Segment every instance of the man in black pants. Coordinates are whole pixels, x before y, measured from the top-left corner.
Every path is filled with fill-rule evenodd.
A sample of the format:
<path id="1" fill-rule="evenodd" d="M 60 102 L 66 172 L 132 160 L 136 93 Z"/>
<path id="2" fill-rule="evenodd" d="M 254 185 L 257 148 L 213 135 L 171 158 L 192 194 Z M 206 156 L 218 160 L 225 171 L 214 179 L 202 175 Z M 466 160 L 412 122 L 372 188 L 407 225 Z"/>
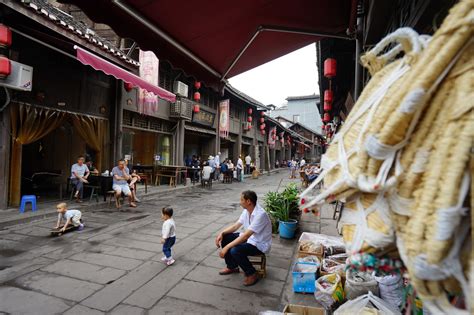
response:
<path id="1" fill-rule="evenodd" d="M 217 247 L 221 247 L 220 257 L 225 259 L 227 267 L 220 271 L 220 275 L 228 275 L 234 273 L 239 273 L 239 267 L 244 271 L 245 275 L 244 286 L 250 286 L 254 284 L 259 280 L 255 269 L 249 261 L 248 257 L 270 252 L 272 237 L 272 226 L 269 216 L 257 202 L 257 196 L 255 192 L 251 191 L 244 191 L 241 195 L 240 200 L 240 204 L 244 209 L 238 221 L 221 231 L 216 238 L 215 242 Z M 245 230 L 241 233 L 234 233 L 242 227 Z"/>

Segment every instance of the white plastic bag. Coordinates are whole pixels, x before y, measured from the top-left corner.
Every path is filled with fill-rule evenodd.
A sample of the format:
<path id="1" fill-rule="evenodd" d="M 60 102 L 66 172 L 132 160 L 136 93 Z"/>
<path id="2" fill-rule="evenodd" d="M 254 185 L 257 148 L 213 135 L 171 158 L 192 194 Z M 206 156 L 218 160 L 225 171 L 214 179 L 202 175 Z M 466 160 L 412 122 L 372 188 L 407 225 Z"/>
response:
<path id="1" fill-rule="evenodd" d="M 377 310 L 377 314 L 384 315 L 400 315 L 401 313 L 398 309 L 387 303 L 380 298 L 374 295 L 369 291 L 369 293 L 358 297 L 356 299 L 350 300 L 345 303 L 338 308 L 334 313 L 334 315 L 361 315 L 368 312 L 373 310 L 372 305 Z"/>
<path id="2" fill-rule="evenodd" d="M 346 273 L 345 292 L 347 299 L 354 299 L 359 296 L 366 294 L 371 291 L 374 295 L 379 295 L 378 287 L 378 283 L 375 279 L 375 277 L 370 274 L 366 272 L 361 272 L 348 270 Z"/>
<path id="3" fill-rule="evenodd" d="M 385 301 L 395 307 L 399 307 L 402 303 L 403 299 L 403 280 L 400 274 L 395 275 L 391 275 L 382 277 L 375 277 L 375 278 L 379 284 L 379 289 L 380 297 Z"/>
<path id="4" fill-rule="evenodd" d="M 326 309 L 330 309 L 335 302 L 342 302 L 344 299 L 344 292 L 342 288 L 341 279 L 340 275 L 336 274 L 329 274 L 321 277 L 316 280 L 316 290 L 314 293 L 315 299 Z"/>

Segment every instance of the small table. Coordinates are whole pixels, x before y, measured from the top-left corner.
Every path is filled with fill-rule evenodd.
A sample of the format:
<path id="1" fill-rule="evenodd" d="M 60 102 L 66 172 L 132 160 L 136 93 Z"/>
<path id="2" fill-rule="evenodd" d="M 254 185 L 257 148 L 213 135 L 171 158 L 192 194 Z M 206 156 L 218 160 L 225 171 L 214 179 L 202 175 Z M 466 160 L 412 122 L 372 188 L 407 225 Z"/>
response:
<path id="1" fill-rule="evenodd" d="M 153 179 L 155 175 L 155 167 L 152 165 L 133 165 L 131 170 L 129 171 L 131 172 L 134 170 L 136 170 L 139 175 L 142 176 L 139 174 L 144 174 L 148 176 L 149 176 L 150 182 L 153 182 Z"/>
<path id="2" fill-rule="evenodd" d="M 187 175 L 188 167 L 184 166 L 159 166 L 156 168 L 155 185 L 159 185 L 159 181 L 161 180 L 161 177 L 170 177 L 170 186 L 172 182 L 174 186 L 175 186 L 180 183 L 181 176 L 180 175 L 182 174 Z M 172 176 L 174 180 L 171 179 Z"/>

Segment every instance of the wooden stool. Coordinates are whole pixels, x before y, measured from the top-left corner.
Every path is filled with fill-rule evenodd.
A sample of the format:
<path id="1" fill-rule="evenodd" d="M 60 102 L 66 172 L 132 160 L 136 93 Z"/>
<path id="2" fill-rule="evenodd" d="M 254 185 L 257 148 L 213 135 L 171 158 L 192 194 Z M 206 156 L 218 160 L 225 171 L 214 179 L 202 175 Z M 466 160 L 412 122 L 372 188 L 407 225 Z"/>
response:
<path id="1" fill-rule="evenodd" d="M 252 256 L 248 256 L 249 260 L 253 266 L 254 266 L 257 271 L 257 273 L 261 278 L 265 278 L 266 276 L 266 255 L 264 254 L 260 254 L 262 255 Z"/>
<path id="2" fill-rule="evenodd" d="M 115 191 L 113 190 L 109 190 L 111 191 L 107 191 L 107 196 L 109 196 L 108 206 L 111 207 L 113 198 L 115 198 Z"/>

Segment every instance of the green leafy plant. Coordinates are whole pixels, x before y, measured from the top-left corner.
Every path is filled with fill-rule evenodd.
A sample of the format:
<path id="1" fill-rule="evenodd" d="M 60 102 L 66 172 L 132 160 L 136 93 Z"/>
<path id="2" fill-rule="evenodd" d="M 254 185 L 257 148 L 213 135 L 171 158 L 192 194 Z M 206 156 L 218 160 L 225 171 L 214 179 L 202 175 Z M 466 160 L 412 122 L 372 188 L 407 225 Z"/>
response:
<path id="1" fill-rule="evenodd" d="M 297 198 L 299 192 L 296 184 L 292 183 L 285 187 L 284 191 L 280 193 L 278 192 L 269 192 L 265 195 L 264 199 L 265 205 L 265 209 L 269 215 L 272 221 L 273 230 L 275 233 L 278 229 L 278 221 L 288 222 L 291 218 L 297 219 L 301 212 L 298 206 L 298 196 Z"/>

